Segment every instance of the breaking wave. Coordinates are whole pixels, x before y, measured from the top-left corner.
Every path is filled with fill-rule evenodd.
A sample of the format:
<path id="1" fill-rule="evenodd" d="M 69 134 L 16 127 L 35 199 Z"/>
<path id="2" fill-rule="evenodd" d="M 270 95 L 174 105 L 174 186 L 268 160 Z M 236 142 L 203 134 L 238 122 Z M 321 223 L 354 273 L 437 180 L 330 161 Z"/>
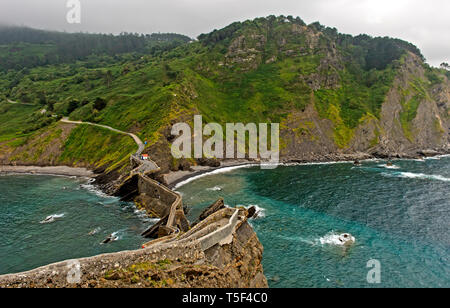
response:
<path id="1" fill-rule="evenodd" d="M 446 155 L 441 155 L 430 157 L 426 157 L 425 160 L 441 160 L 439 159 L 450 157 L 450 154 L 444 154 Z"/>
<path id="2" fill-rule="evenodd" d="M 259 166 L 259 164 L 247 164 L 243 165 L 235 166 L 221 168 L 208 172 L 203 173 L 189 178 L 176 184 L 173 189 L 177 189 L 191 182 L 203 177 L 215 174 L 218 174 L 230 172 L 237 169 L 254 167 L 255 166 Z"/>
<path id="3" fill-rule="evenodd" d="M 80 187 L 93 193 L 102 198 L 112 198 L 117 199 L 116 197 L 112 196 L 106 194 L 100 190 L 95 186 L 91 183 L 93 183 L 93 180 L 91 179 L 85 184 L 81 184 Z"/>
<path id="4" fill-rule="evenodd" d="M 223 189 L 219 186 L 214 186 L 216 187 L 208 188 L 205 190 L 212 191 L 220 191 Z"/>
<path id="5" fill-rule="evenodd" d="M 341 241 L 340 238 L 342 234 L 337 233 L 333 231 L 321 237 L 317 238 L 307 238 L 291 236 L 281 236 L 279 237 L 289 241 L 295 241 L 305 243 L 312 246 L 324 246 L 328 245 L 339 246 L 345 246 L 345 242 Z M 354 237 L 352 235 L 351 240 L 356 241 Z"/>
<path id="6" fill-rule="evenodd" d="M 390 177 L 406 178 L 411 179 L 433 180 L 436 180 L 446 182 L 450 182 L 450 179 L 440 175 L 429 175 L 421 173 L 403 172 L 395 172 L 393 173 L 382 173 L 383 176 Z"/>
<path id="7" fill-rule="evenodd" d="M 61 214 L 55 214 L 47 216 L 44 220 L 40 221 L 40 224 L 45 224 L 54 222 L 55 220 L 61 218 L 65 216 L 65 214 L 63 213 Z"/>
<path id="8" fill-rule="evenodd" d="M 247 209 L 252 208 L 250 207 L 255 207 L 256 211 L 256 217 L 252 219 L 257 219 L 264 218 L 266 215 L 266 210 L 258 205 L 251 204 L 247 206 L 244 207 Z"/>
<path id="9" fill-rule="evenodd" d="M 248 163 L 248 164 L 219 168 L 218 169 L 203 173 L 189 178 L 176 184 L 174 187 L 175 190 L 191 182 L 203 177 L 211 175 L 225 173 L 233 171 L 238 169 L 256 167 L 261 165 L 266 166 L 274 165 L 274 164 L 265 163 L 259 164 L 261 163 Z M 329 162 L 320 162 L 298 163 L 279 163 L 275 165 L 281 166 L 290 166 L 313 165 L 322 165 L 343 164 L 347 164 L 352 162 L 346 161 L 333 161 Z"/>
<path id="10" fill-rule="evenodd" d="M 322 237 L 319 238 L 318 241 L 321 245 L 328 245 L 343 246 L 347 243 L 346 242 L 341 240 L 341 234 L 338 234 L 334 232 L 331 232 Z M 354 242 L 355 240 L 355 239 L 352 235 L 351 238 Z"/>
<path id="11" fill-rule="evenodd" d="M 379 167 L 389 169 L 400 169 L 400 167 L 395 165 L 380 164 L 380 165 L 377 166 Z"/>

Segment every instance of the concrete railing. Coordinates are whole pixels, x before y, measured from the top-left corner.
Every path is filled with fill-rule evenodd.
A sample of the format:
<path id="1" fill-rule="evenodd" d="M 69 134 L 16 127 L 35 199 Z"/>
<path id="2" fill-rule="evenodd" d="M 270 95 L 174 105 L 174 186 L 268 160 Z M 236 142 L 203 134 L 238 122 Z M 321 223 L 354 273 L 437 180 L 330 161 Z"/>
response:
<path id="1" fill-rule="evenodd" d="M 141 178 L 146 181 L 157 187 L 165 192 L 169 195 L 172 196 L 173 200 L 172 204 L 170 206 L 168 221 L 167 222 L 166 227 L 173 232 L 176 232 L 175 223 L 176 214 L 177 210 L 182 209 L 182 197 L 177 193 L 173 191 L 164 185 L 154 180 L 143 174 L 140 174 Z"/>
<path id="2" fill-rule="evenodd" d="M 173 232 L 168 236 L 153 241 L 145 245 L 146 249 L 138 251 L 124 251 L 116 253 L 104 254 L 76 260 L 79 268 L 84 272 L 103 272 L 107 269 L 120 263 L 122 265 L 128 265 L 146 260 L 157 260 L 163 258 L 175 258 L 181 255 L 191 258 L 197 258 L 197 251 L 204 251 L 212 247 L 217 244 L 222 244 L 231 243 L 233 239 L 233 234 L 239 222 L 239 209 L 232 209 L 228 208 L 220 210 L 198 224 L 179 238 L 174 234 L 178 232 L 175 226 L 176 213 L 178 209 L 182 209 L 182 197 L 164 185 L 150 178 L 143 173 L 138 172 L 142 179 L 161 189 L 173 197 L 173 201 L 171 205 L 168 219 L 166 227 Z M 27 272 L 0 276 L 0 287 L 17 284 L 27 286 L 27 281 L 31 278 L 36 281 L 46 281 L 51 278 L 56 280 L 56 285 L 63 286 L 71 285 L 66 280 L 67 275 L 70 273 L 73 259 L 41 267 Z M 137 160 L 138 164 L 146 164 L 139 157 L 144 148 L 137 142 L 139 146 L 138 151 L 131 157 Z M 227 223 L 223 226 L 215 230 L 212 229 L 217 221 L 226 217 L 230 217 Z M 151 160 L 150 163 L 154 164 L 159 171 L 159 166 Z M 133 137 L 133 133 L 128 135 Z M 231 215 L 229 211 L 233 211 Z"/>
<path id="3" fill-rule="evenodd" d="M 139 173 L 144 174 L 155 173 L 160 171 L 161 170 L 159 166 L 152 160 L 151 159 L 145 160 L 140 159 L 139 157 L 142 153 L 137 153 L 130 156 L 130 161 L 132 165 L 138 165 L 129 173 L 134 174 Z M 135 164 L 132 163 L 134 162 Z"/>
<path id="4" fill-rule="evenodd" d="M 200 243 L 201 249 L 204 251 L 212 247 L 217 244 L 226 242 L 228 243 L 232 241 L 232 237 L 234 229 L 238 222 L 238 217 L 239 211 L 237 208 L 226 225 L 198 239 Z"/>
<path id="5" fill-rule="evenodd" d="M 144 247 L 157 247 L 161 245 L 172 245 L 176 243 L 177 246 L 188 247 L 192 245 L 199 246 L 202 251 L 204 251 L 212 247 L 217 244 L 226 244 L 231 242 L 233 238 L 233 234 L 239 222 L 239 209 L 225 208 L 213 214 L 198 224 L 193 228 L 187 232 L 177 237 L 164 237 L 144 244 Z M 216 223 L 222 219 L 229 217 L 227 224 L 221 227 L 214 229 Z"/>
<path id="6" fill-rule="evenodd" d="M 239 226 L 239 222 L 245 222 L 245 219 L 239 220 L 239 209 L 233 209 L 227 208 L 216 212 L 189 231 L 190 236 L 178 240 L 176 236 L 171 235 L 151 242 L 143 249 L 103 254 L 91 257 L 63 261 L 44 266 L 25 272 L 13 274 L 0 275 L 0 288 L 5 287 L 46 287 L 49 281 L 56 287 L 66 287 L 71 286 L 77 283 L 85 284 L 90 281 L 103 277 L 110 270 L 119 267 L 126 268 L 134 264 L 146 262 L 156 262 L 159 260 L 175 260 L 182 257 L 185 262 L 197 260 L 202 257 L 203 252 L 217 244 L 221 245 L 231 243 L 233 239 L 233 235 L 235 231 Z M 197 233 L 212 223 L 219 221 L 226 217 L 230 218 L 227 224 L 197 239 L 196 234 Z M 72 274 L 76 270 L 81 274 L 78 282 L 73 280 Z"/>

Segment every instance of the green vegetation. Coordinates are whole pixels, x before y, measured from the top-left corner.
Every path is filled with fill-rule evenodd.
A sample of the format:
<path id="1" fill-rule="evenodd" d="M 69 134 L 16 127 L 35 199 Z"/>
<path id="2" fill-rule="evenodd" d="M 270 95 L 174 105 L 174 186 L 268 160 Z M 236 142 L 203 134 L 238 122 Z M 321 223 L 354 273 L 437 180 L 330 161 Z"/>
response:
<path id="1" fill-rule="evenodd" d="M 0 104 L 0 142 L 17 138 L 22 138 L 29 135 L 29 130 L 34 129 L 35 126 L 44 126 L 46 123 L 47 118 L 39 116 L 37 110 L 39 109 L 35 106 L 26 105 L 18 104 L 11 104 L 3 100 Z"/>
<path id="2" fill-rule="evenodd" d="M 414 141 L 414 137 L 411 128 L 412 121 L 416 118 L 418 108 L 421 102 L 429 98 L 428 93 L 426 89 L 427 85 L 422 81 L 417 79 L 410 83 L 408 88 L 402 91 L 403 95 L 401 103 L 403 108 L 402 112 L 400 114 L 400 120 L 405 136 L 412 142 Z"/>
<path id="3" fill-rule="evenodd" d="M 331 120 L 335 125 L 334 137 L 336 145 L 344 149 L 354 136 L 355 128 L 364 121 L 379 118 L 382 105 L 399 69 L 411 53 L 424 59 L 417 47 L 397 39 L 345 35 L 316 23 L 307 26 L 300 18 L 271 16 L 232 24 L 224 29 L 200 35 L 197 42 L 180 35 L 168 34 L 141 35 L 123 34 L 118 36 L 59 33 L 20 28 L 0 28 L 0 72 L 0 93 L 5 97 L 36 106 L 1 106 L 0 120 L 6 121 L 0 129 L 0 140 L 10 140 L 36 132 L 51 126 L 60 116 L 68 116 L 72 119 L 101 123 L 121 130 L 137 132 L 141 138 L 154 141 L 160 134 L 158 130 L 180 116 L 201 113 L 207 122 L 283 122 L 292 111 L 303 111 L 312 102 L 320 116 Z M 85 160 L 94 164 L 113 164 L 126 158 L 135 148 L 131 139 L 95 128 L 82 126 L 72 131 L 60 161 L 71 162 Z M 446 69 L 437 70 L 426 66 L 426 80 L 419 80 L 410 85 L 411 95 L 406 95 L 401 121 L 406 134 L 421 100 L 428 95 L 429 88 L 443 81 Z M 113 154 L 104 152 L 106 145 L 114 148 Z M 296 133 L 306 132 L 307 127 L 298 127 Z M 47 109 L 43 116 L 38 111 L 42 109 Z"/>
<path id="4" fill-rule="evenodd" d="M 145 262 L 134 264 L 126 268 L 112 269 L 107 271 L 104 277 L 107 280 L 112 281 L 116 281 L 120 280 L 127 281 L 133 284 L 140 282 L 152 287 L 156 287 L 160 288 L 169 286 L 174 284 L 174 279 L 170 278 L 164 270 L 168 269 L 172 265 L 172 261 L 167 259 L 163 259 L 156 262 L 157 263 L 149 262 Z M 183 281 L 187 279 L 184 274 L 177 278 Z"/>
<path id="5" fill-rule="evenodd" d="M 96 57 L 103 55 L 121 58 L 119 55 L 127 53 L 134 53 L 135 58 L 145 54 L 158 54 L 190 41 L 188 37 L 176 34 L 160 34 L 142 35 L 127 33 L 123 33 L 117 36 L 103 34 L 67 33 L 56 32 L 40 30 L 23 27 L 16 27 L 0 26 L 0 70 L 19 69 L 41 66 L 52 64 L 69 63 L 80 60 L 84 60 L 91 57 L 89 63 L 95 62 Z"/>
<path id="6" fill-rule="evenodd" d="M 110 166 L 109 169 L 114 170 L 115 168 L 124 166 L 128 161 L 129 157 L 136 149 L 136 145 L 132 138 L 126 135 L 116 133 L 106 129 L 84 124 L 74 128 L 64 146 L 64 151 L 60 157 L 60 162 L 76 166 L 78 162 L 87 163 L 98 167 L 103 166 Z"/>

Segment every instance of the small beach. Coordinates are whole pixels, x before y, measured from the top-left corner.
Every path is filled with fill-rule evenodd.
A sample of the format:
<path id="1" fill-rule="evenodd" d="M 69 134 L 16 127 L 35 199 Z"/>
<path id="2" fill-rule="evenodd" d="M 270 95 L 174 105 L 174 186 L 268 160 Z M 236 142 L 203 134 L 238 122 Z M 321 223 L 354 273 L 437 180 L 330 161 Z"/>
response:
<path id="1" fill-rule="evenodd" d="M 85 177 L 92 177 L 95 175 L 92 171 L 85 168 L 77 168 L 65 166 L 48 166 L 44 167 L 36 166 L 18 166 L 4 165 L 0 165 L 0 173 L 21 174 L 27 174 L 50 175 L 68 176 Z"/>

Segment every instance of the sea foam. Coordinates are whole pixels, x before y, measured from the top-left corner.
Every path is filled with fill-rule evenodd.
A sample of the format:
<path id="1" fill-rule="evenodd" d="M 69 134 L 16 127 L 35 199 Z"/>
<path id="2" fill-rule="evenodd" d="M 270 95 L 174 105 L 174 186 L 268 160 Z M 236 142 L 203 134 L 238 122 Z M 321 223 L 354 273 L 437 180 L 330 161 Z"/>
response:
<path id="1" fill-rule="evenodd" d="M 175 189 L 177 189 L 191 182 L 203 177 L 216 174 L 220 174 L 230 172 L 234 170 L 245 168 L 251 168 L 249 167 L 259 166 L 259 164 L 246 164 L 244 165 L 234 166 L 221 168 L 208 172 L 203 173 L 189 178 L 176 184 L 174 188 Z"/>
<path id="2" fill-rule="evenodd" d="M 47 216 L 47 217 L 39 223 L 44 224 L 45 224 L 54 222 L 56 219 L 64 217 L 66 215 L 63 213 L 61 214 L 55 214 Z"/>
<path id="3" fill-rule="evenodd" d="M 256 217 L 253 219 L 257 219 L 264 218 L 266 215 L 266 210 L 258 205 L 251 204 L 247 206 L 244 207 L 247 209 L 252 208 L 250 207 L 255 207 L 256 211 Z"/>
<path id="4" fill-rule="evenodd" d="M 389 169 L 400 169 L 400 167 L 395 165 L 380 164 L 380 165 L 377 166 L 379 167 Z"/>
<path id="5" fill-rule="evenodd" d="M 337 234 L 337 233 L 332 232 L 328 234 L 327 234 L 324 236 L 319 238 L 318 241 L 321 245 L 328 245 L 343 246 L 347 243 L 340 240 L 341 236 L 341 234 Z M 354 241 L 355 241 L 355 239 L 352 235 L 351 239 Z"/>
<path id="6" fill-rule="evenodd" d="M 412 179 L 433 180 L 443 181 L 446 182 L 450 182 L 450 178 L 445 177 L 440 175 L 429 175 L 421 173 L 403 172 L 396 172 L 392 173 L 382 173 L 383 176 L 390 177 L 395 177 Z"/>
<path id="7" fill-rule="evenodd" d="M 215 186 L 211 188 L 207 188 L 206 190 L 211 191 L 220 191 L 223 189 L 219 186 Z"/>
<path id="8" fill-rule="evenodd" d="M 117 199 L 117 197 L 111 196 L 106 194 L 100 190 L 95 186 L 91 183 L 93 183 L 93 180 L 91 179 L 85 184 L 81 184 L 80 187 L 93 193 L 102 198 L 110 198 Z"/>

